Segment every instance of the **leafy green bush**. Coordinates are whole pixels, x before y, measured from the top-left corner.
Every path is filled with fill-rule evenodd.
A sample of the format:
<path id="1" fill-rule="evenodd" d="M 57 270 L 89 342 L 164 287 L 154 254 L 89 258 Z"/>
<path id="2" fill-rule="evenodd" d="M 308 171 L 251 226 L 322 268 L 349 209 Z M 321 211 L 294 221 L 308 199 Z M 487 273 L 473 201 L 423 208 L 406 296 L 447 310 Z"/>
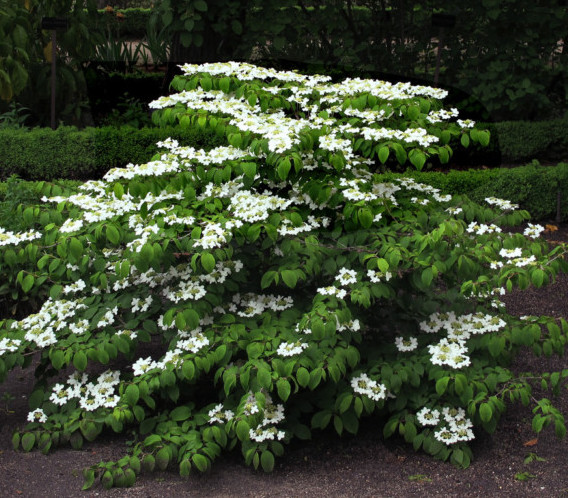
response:
<path id="1" fill-rule="evenodd" d="M 531 404 L 531 379 L 544 380 L 557 393 L 568 371 L 517 378 L 506 366 L 520 347 L 531 346 L 536 354 L 563 354 L 568 332 L 568 322 L 545 317 L 518 318 L 508 315 L 498 298 L 501 289 L 543 285 L 566 267 L 564 245 L 549 251 L 536 225 L 514 235 L 501 232 L 498 224 L 517 225 L 530 216 L 506 201 L 488 198 L 481 206 L 461 196 L 452 197 L 405 177 L 392 182 L 379 173 L 390 159 L 420 169 L 429 157 L 449 158 L 452 135 L 488 143 L 489 136 L 443 111 L 439 89 L 351 80 L 331 85 L 326 78 L 229 63 L 184 67 L 185 75 L 173 81 L 179 93 L 154 101 L 156 124 L 203 127 L 227 139 L 225 145 L 206 151 L 165 139 L 161 152 L 146 164 L 108 171 L 103 180 L 86 182 L 76 194 L 51 197 L 54 207 L 43 217 L 33 209 L 22 214 L 33 227 L 28 233 L 0 233 L 3 249 L 0 267 L 28 297 L 48 295 L 38 312 L 17 321 L 6 319 L 0 326 L 0 379 L 14 366 L 29 366 L 34 351 L 39 358 L 38 381 L 30 399 L 29 425 L 13 437 L 14 448 L 49 450 L 63 443 L 78 449 L 105 430 L 136 434 L 131 453 L 116 462 L 103 462 L 85 471 L 85 490 L 98 479 L 104 487 L 132 485 L 138 473 L 175 465 L 184 477 L 193 469 L 205 472 L 222 451 L 240 448 L 246 463 L 269 472 L 291 438 L 309 439 L 311 432 L 333 426 L 337 433 L 357 433 L 361 417 L 373 416 L 387 438 L 397 433 L 416 449 L 467 468 L 473 455 L 467 443 L 481 430 L 494 432 L 509 399 Z M 566 434 L 564 419 L 547 398 L 535 402 L 533 426 L 537 432 L 552 423 L 559 438 Z M 52 378 L 68 367 L 75 370 L 66 382 Z M 110 360 L 126 365 L 122 370 L 109 370 Z"/>
<path id="2" fill-rule="evenodd" d="M 14 174 L 27 179 L 50 180 L 61 178 L 74 179 L 99 178 L 111 168 L 124 166 L 131 162 L 140 163 L 147 162 L 157 151 L 156 142 L 171 137 L 208 149 L 219 143 L 221 139 L 209 130 L 174 128 L 161 129 L 147 128 L 136 130 L 130 127 L 112 128 L 108 127 L 79 130 L 73 127 L 60 127 L 55 130 L 38 128 L 29 131 L 15 130 L 0 130 L 0 177 L 5 178 Z"/>

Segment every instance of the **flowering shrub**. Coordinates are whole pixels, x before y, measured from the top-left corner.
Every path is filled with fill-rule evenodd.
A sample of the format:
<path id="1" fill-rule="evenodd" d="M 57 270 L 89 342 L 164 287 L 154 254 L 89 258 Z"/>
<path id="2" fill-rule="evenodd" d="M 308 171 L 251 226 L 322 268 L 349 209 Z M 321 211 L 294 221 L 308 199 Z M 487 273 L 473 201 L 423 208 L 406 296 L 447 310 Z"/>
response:
<path id="1" fill-rule="evenodd" d="M 167 139 L 159 144 L 164 150 L 148 163 L 109 171 L 103 181 L 87 182 L 75 193 L 44 198 L 57 207 L 46 215 L 34 210 L 27 216 L 36 224 L 24 233 L 1 232 L 2 272 L 13 275 L 24 292 L 46 296 L 38 312 L 1 323 L 0 376 L 17 365 L 28 366 L 35 352 L 39 381 L 30 398 L 30 424 L 13 438 L 15 448 L 48 450 L 67 441 L 76 449 L 105 430 L 134 431 L 137 437 L 130 454 L 117 462 L 102 463 L 85 471 L 86 489 L 99 477 L 105 487 L 131 485 L 141 470 L 164 469 L 173 462 L 185 476 L 194 468 L 204 472 L 222 451 L 239 447 L 247 463 L 269 472 L 291 438 L 309 439 L 311 432 L 332 425 L 338 433 L 357 433 L 360 418 L 374 414 L 386 437 L 397 433 L 416 448 L 465 468 L 473 457 L 467 444 L 479 430 L 494 431 L 507 399 L 529 401 L 530 380 L 516 377 L 505 367 L 520 346 L 532 346 L 536 353 L 563 353 L 568 323 L 534 316 L 522 320 L 508 315 L 498 297 L 514 287 L 542 286 L 565 267 L 563 245 L 549 252 L 534 224 L 523 233 L 509 234 L 500 226 L 519 225 L 529 216 L 508 202 L 490 198 L 484 207 L 405 178 L 386 183 L 379 172 L 384 164 L 411 164 L 420 170 L 431 158 L 450 159 L 450 138 L 487 143 L 490 136 L 442 107 L 443 90 L 359 79 L 333 83 L 326 78 L 231 63 L 182 66 L 185 74 L 173 81 L 178 93 L 152 102 L 157 123 L 212 128 L 229 143 L 206 152 Z M 536 431 L 553 422 L 560 437 L 566 433 L 562 417 L 546 399 L 536 403 L 534 425 Z M 540 375 L 557 390 L 567 372 Z"/>

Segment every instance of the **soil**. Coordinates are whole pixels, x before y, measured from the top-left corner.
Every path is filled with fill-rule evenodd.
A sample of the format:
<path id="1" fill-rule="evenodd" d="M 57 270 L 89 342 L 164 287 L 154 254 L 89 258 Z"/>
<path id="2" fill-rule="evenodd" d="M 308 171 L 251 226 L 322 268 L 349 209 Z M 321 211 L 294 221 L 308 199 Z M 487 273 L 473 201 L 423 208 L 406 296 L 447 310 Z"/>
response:
<path id="1" fill-rule="evenodd" d="M 278 459 L 273 474 L 265 474 L 246 466 L 238 452 L 218 459 L 208 473 L 182 478 L 174 470 L 141 475 L 132 488 L 106 491 L 96 484 L 88 491 L 80 491 L 83 484 L 82 469 L 103 460 L 117 460 L 127 452 L 127 439 L 114 436 L 87 445 L 80 451 L 62 448 L 47 456 L 35 451 L 29 453 L 13 451 L 11 444 L 11 432 L 23 425 L 27 415 L 27 399 L 32 387 L 32 371 L 14 371 L 0 389 L 0 399 L 7 392 L 15 398 L 8 402 L 0 401 L 0 496 L 58 497 L 93 496 L 159 497 L 166 496 L 250 496 L 259 497 L 334 496 L 411 497 L 415 496 L 472 497 L 492 496 L 515 497 L 533 496 L 568 497 L 568 439 L 557 440 L 552 426 L 547 428 L 537 436 L 531 430 L 532 410 L 519 404 L 509 405 L 494 435 L 478 433 L 472 445 L 474 460 L 468 469 L 461 470 L 422 453 L 416 453 L 404 442 L 394 439 L 383 441 L 379 428 L 367 421 L 357 436 L 338 436 L 330 432 L 314 434 L 311 443 L 290 444 L 284 456 Z M 564 274 L 548 287 L 513 292 L 505 297 L 508 312 L 520 315 L 546 315 L 568 318 L 568 274 Z M 550 371 L 568 368 L 566 357 L 537 358 L 527 351 L 520 354 L 513 367 L 516 372 L 531 371 Z M 568 225 L 563 225 L 556 231 L 550 231 L 544 234 L 551 242 L 568 242 Z M 568 391 L 565 387 L 559 396 L 552 399 L 555 406 L 568 416 Z M 524 463 L 532 453 L 533 462 Z"/>

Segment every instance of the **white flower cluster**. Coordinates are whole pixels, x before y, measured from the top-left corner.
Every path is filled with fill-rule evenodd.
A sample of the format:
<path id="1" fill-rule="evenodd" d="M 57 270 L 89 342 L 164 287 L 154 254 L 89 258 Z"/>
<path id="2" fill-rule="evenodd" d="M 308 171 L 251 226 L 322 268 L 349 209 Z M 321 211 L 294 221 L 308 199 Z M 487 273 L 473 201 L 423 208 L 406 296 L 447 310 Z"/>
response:
<path id="1" fill-rule="evenodd" d="M 461 368 L 470 365 L 470 359 L 467 355 L 466 341 L 472 336 L 501 330 L 507 323 L 500 318 L 479 312 L 475 314 L 466 314 L 458 317 L 452 312 L 448 313 L 435 313 L 429 316 L 429 320 L 420 323 L 420 329 L 427 333 L 435 333 L 443 329 L 447 331 L 447 337 L 442 339 L 438 344 L 429 345 L 428 349 L 431 356 L 431 363 L 439 365 L 446 365 L 452 368 Z"/>
<path id="2" fill-rule="evenodd" d="M 485 198 L 485 200 L 488 204 L 497 206 L 498 207 L 503 210 L 514 210 L 519 208 L 519 204 L 514 204 L 507 200 L 500 199 L 495 197 L 487 197 L 489 198 Z"/>
<path id="3" fill-rule="evenodd" d="M 351 387 L 355 393 L 365 395 L 374 401 L 378 401 L 386 399 L 387 393 L 387 387 L 369 378 L 364 372 L 357 377 L 353 377 L 351 381 Z"/>
<path id="4" fill-rule="evenodd" d="M 275 426 L 284 419 L 284 406 L 281 404 L 274 404 L 271 396 L 267 393 L 265 393 L 265 405 L 262 422 L 254 429 L 250 429 L 249 434 L 250 439 L 258 442 L 262 442 L 266 440 L 280 440 L 284 439 L 285 435 L 284 431 L 279 431 Z M 251 399 L 251 394 L 247 401 Z M 254 413 L 252 408 L 250 413 Z"/>
<path id="5" fill-rule="evenodd" d="M 238 293 L 233 296 L 232 303 L 228 306 L 228 310 L 232 313 L 236 313 L 240 316 L 246 318 L 258 315 L 267 310 L 271 310 L 275 312 L 283 311 L 293 306 L 293 299 L 288 296 L 273 295 L 269 294 L 267 295 L 250 293 L 242 294 Z"/>
<path id="6" fill-rule="evenodd" d="M 80 279 L 75 282 L 64 287 L 63 289 L 63 293 L 66 294 L 74 294 L 83 290 L 87 287 L 86 286 L 85 282 L 81 279 Z"/>
<path id="7" fill-rule="evenodd" d="M 471 361 L 467 354 L 468 350 L 464 342 L 458 340 L 450 341 L 444 337 L 438 344 L 433 344 L 428 346 L 428 350 L 431 356 L 431 360 L 432 364 L 443 366 L 446 365 L 452 368 L 456 369 L 468 366 L 470 365 Z"/>
<path id="8" fill-rule="evenodd" d="M 426 119 L 431 123 L 437 123 L 442 121 L 451 119 L 452 117 L 456 117 L 459 115 L 459 111 L 455 108 L 451 108 L 449 111 L 444 109 L 430 111 Z"/>
<path id="9" fill-rule="evenodd" d="M 470 419 L 465 416 L 465 411 L 461 408 L 454 408 L 446 407 L 442 409 L 442 413 L 438 410 L 425 407 L 417 413 L 417 419 L 420 424 L 424 426 L 432 426 L 440 428 L 434 433 L 434 437 L 439 441 L 449 446 L 458 442 L 466 442 L 474 439 L 474 434 L 472 429 L 473 425 Z M 441 418 L 442 414 L 443 420 Z"/>
<path id="10" fill-rule="evenodd" d="M 324 295 L 334 296 L 338 298 L 338 299 L 342 299 L 347 295 L 347 291 L 334 286 L 326 286 L 328 287 L 317 288 L 317 293 L 326 296 Z"/>
<path id="11" fill-rule="evenodd" d="M 534 264 L 536 263 L 536 257 L 533 255 L 526 257 L 522 257 L 522 249 L 518 248 L 510 249 L 502 248 L 499 253 L 500 257 L 505 258 L 501 261 L 492 261 L 490 264 L 491 269 L 497 269 L 501 268 L 505 265 L 513 265 L 517 267 L 522 267 Z"/>
<path id="12" fill-rule="evenodd" d="M 177 341 L 174 348 L 167 351 L 160 361 L 155 361 L 150 357 L 144 358 L 140 358 L 132 365 L 133 371 L 135 376 L 141 376 L 152 370 L 165 370 L 169 364 L 176 368 L 182 366 L 185 356 L 189 353 L 195 354 L 199 353 L 202 349 L 210 344 L 209 338 L 203 332 L 200 326 L 190 331 L 184 331 L 178 330 L 177 337 Z"/>
<path id="13" fill-rule="evenodd" d="M 293 356 L 300 354 L 305 349 L 309 346 L 308 344 L 300 341 L 297 341 L 293 343 L 281 342 L 276 352 L 278 355 L 286 357 Z"/>
<path id="14" fill-rule="evenodd" d="M 153 301 L 152 295 L 148 295 L 143 301 L 142 299 L 137 297 L 133 297 L 131 303 L 131 310 L 133 313 L 138 311 L 143 312 L 147 311 L 150 307 Z"/>
<path id="15" fill-rule="evenodd" d="M 317 218 L 312 215 L 309 215 L 307 221 L 299 226 L 295 226 L 292 221 L 286 218 L 283 218 L 279 227 L 277 230 L 278 234 L 283 237 L 291 235 L 296 235 L 300 233 L 309 232 L 321 227 L 326 227 L 330 224 L 330 219 L 326 217 Z"/>
<path id="16" fill-rule="evenodd" d="M 209 424 L 220 423 L 224 423 L 230 421 L 234 416 L 234 412 L 230 410 L 224 410 L 223 404 L 218 404 L 212 409 L 208 412 L 209 420 Z"/>
<path id="17" fill-rule="evenodd" d="M 458 118 L 457 123 L 461 128 L 472 128 L 475 126 L 476 122 L 472 120 L 468 119 L 464 120 L 459 119 Z"/>
<path id="18" fill-rule="evenodd" d="M 33 342 L 40 348 L 46 347 L 55 344 L 57 341 L 56 331 L 61 331 L 68 327 L 73 331 L 72 327 L 73 323 L 67 320 L 76 315 L 77 311 L 86 308 L 81 299 L 73 301 L 63 300 L 54 301 L 50 297 L 43 305 L 38 313 L 30 315 L 23 320 L 12 323 L 12 329 L 18 329 L 26 331 L 24 338 L 26 341 Z"/>
<path id="19" fill-rule="evenodd" d="M 368 270 L 367 273 L 368 278 L 369 278 L 372 283 L 380 283 L 383 279 L 387 282 L 391 280 L 392 276 L 392 273 L 388 271 L 384 272 L 384 273 L 380 271 L 374 270 Z"/>
<path id="20" fill-rule="evenodd" d="M 4 228 L 0 227 L 0 246 L 13 245 L 17 245 L 23 242 L 28 241 L 32 241 L 41 238 L 42 234 L 38 232 L 32 230 L 25 232 L 15 233 L 11 231 L 7 231 Z"/>
<path id="21" fill-rule="evenodd" d="M 271 210 L 285 210 L 293 201 L 284 199 L 274 195 L 267 194 L 255 194 L 251 192 L 239 192 L 233 196 L 228 208 L 236 218 L 249 223 L 260 221 L 267 219 Z"/>
<path id="22" fill-rule="evenodd" d="M 21 340 L 17 339 L 12 339 L 5 337 L 0 340 L 0 356 L 7 352 L 14 352 L 18 350 L 21 343 Z"/>
<path id="23" fill-rule="evenodd" d="M 546 229 L 542 226 L 537 224 L 528 223 L 528 225 L 523 232 L 524 236 L 532 238 L 538 238 L 543 231 Z"/>
<path id="24" fill-rule="evenodd" d="M 421 128 L 408 128 L 403 131 L 390 128 L 368 128 L 366 127 L 359 130 L 361 135 L 367 140 L 374 141 L 395 140 L 404 142 L 408 144 L 418 144 L 424 147 L 427 147 L 439 141 L 439 138 L 433 135 L 429 135 L 425 129 Z"/>
<path id="25" fill-rule="evenodd" d="M 79 219 L 74 219 L 68 218 L 64 223 L 59 229 L 60 232 L 65 233 L 71 233 L 79 231 L 83 226 L 84 224 L 83 220 Z"/>
<path id="26" fill-rule="evenodd" d="M 76 372 L 69 377 L 66 385 L 56 383 L 50 396 L 50 401 L 57 405 L 62 406 L 69 402 L 70 400 L 77 399 L 81 408 L 87 411 L 93 411 L 101 407 L 112 408 L 118 405 L 120 397 L 115 394 L 116 388 L 120 381 L 120 372 L 108 370 L 98 376 L 96 383 L 88 382 L 88 375 Z"/>
<path id="27" fill-rule="evenodd" d="M 479 224 L 475 222 L 471 222 L 468 226 L 466 230 L 469 233 L 473 233 L 477 235 L 482 235 L 488 233 L 498 233 L 502 232 L 501 228 L 494 224 L 487 225 L 485 224 Z"/>
<path id="28" fill-rule="evenodd" d="M 419 423 L 424 426 L 436 426 L 440 421 L 440 413 L 438 410 L 425 407 L 415 414 Z"/>

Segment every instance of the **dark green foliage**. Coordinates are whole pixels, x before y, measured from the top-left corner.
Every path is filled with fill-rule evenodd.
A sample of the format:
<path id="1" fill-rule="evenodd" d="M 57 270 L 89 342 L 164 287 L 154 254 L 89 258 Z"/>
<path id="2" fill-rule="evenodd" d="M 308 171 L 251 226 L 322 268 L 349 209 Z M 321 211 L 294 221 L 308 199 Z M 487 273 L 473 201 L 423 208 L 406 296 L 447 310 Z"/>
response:
<path id="1" fill-rule="evenodd" d="M 170 137 L 183 140 L 196 147 L 208 149 L 219 144 L 219 139 L 213 132 L 195 129 L 185 130 L 178 128 L 146 128 L 139 130 L 128 127 L 114 128 L 110 127 L 98 128 L 87 128 L 80 131 L 73 127 L 61 127 L 56 130 L 46 129 L 35 129 L 30 131 L 12 130 L 1 130 L 0 135 L 0 178 L 6 178 L 14 174 L 26 179 L 35 180 L 51 180 L 56 178 L 85 179 L 99 178 L 111 168 L 124 166 L 130 162 L 141 163 L 149 161 L 158 150 L 156 142 Z"/>
<path id="2" fill-rule="evenodd" d="M 529 161 L 533 159 L 555 161 L 568 159 L 568 135 L 565 131 L 568 127 L 568 118 L 555 120 L 534 122 L 524 121 L 513 121 L 496 123 L 493 125 L 504 164 L 517 163 Z M 491 130 L 491 125 L 486 126 Z"/>
<path id="3" fill-rule="evenodd" d="M 92 28 L 110 27 L 118 32 L 122 36 L 129 39 L 142 38 L 145 36 L 147 23 L 151 13 L 151 9 L 137 8 L 127 8 L 125 9 L 116 9 L 111 13 L 107 13 L 105 9 L 99 9 L 97 18 L 91 18 Z"/>
<path id="4" fill-rule="evenodd" d="M 506 199 L 519 205 L 521 209 L 529 211 L 533 220 L 551 220 L 564 221 L 568 220 L 568 163 L 561 163 L 556 166 L 541 166 L 536 162 L 529 165 L 519 167 L 479 170 L 440 172 L 424 172 L 408 171 L 404 176 L 411 176 L 418 181 L 427 183 L 443 191 L 456 195 L 466 194 L 474 201 L 482 203 L 485 198 L 492 197 Z M 560 208 L 558 211 L 558 192 L 560 192 Z"/>

